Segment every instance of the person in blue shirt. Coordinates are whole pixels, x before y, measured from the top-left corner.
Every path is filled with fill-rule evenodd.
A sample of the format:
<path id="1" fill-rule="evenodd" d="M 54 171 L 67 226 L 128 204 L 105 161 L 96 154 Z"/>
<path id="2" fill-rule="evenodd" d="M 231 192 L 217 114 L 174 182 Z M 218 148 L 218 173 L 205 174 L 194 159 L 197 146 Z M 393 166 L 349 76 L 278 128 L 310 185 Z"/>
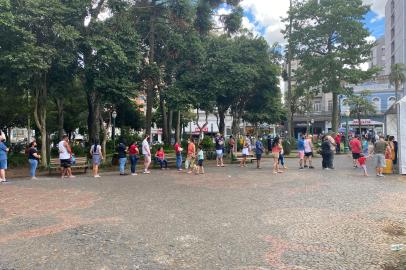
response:
<path id="1" fill-rule="evenodd" d="M 3 132 L 2 134 L 0 130 L 0 183 L 5 183 L 7 182 L 5 172 L 7 169 L 7 154 L 9 150 L 9 149 L 4 143 L 6 139 L 4 134 Z"/>
<path id="2" fill-rule="evenodd" d="M 257 165 L 257 169 L 260 169 L 261 167 L 260 165 L 263 152 L 264 152 L 264 148 L 262 143 L 261 140 L 261 136 L 258 136 L 258 138 L 256 142 L 255 153 L 256 153 Z"/>
<path id="3" fill-rule="evenodd" d="M 297 145 L 298 150 L 299 154 L 299 163 L 300 169 L 301 169 L 305 168 L 303 166 L 304 159 L 305 145 L 304 136 L 301 134 L 300 133 Z"/>

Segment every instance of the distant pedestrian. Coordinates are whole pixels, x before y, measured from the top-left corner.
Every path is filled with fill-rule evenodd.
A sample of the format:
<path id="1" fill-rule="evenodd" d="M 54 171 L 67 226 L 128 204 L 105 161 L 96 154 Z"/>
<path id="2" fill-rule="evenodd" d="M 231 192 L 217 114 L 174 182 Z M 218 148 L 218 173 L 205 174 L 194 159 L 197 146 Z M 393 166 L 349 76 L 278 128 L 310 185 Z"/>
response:
<path id="1" fill-rule="evenodd" d="M 322 164 L 322 168 L 327 170 L 332 169 L 333 169 L 332 159 L 333 151 L 331 148 L 331 143 L 327 135 L 325 136 L 323 136 L 322 141 L 323 141 L 321 145 Z"/>
<path id="2" fill-rule="evenodd" d="M 90 149 L 90 153 L 92 157 L 93 172 L 93 176 L 96 178 L 100 178 L 99 171 L 99 167 L 103 158 L 102 150 L 98 140 L 94 140 L 94 142 Z"/>
<path id="3" fill-rule="evenodd" d="M 335 135 L 336 149 L 336 154 L 339 154 L 341 149 L 341 136 L 338 132 L 336 136 Z"/>
<path id="4" fill-rule="evenodd" d="M 119 144 L 118 147 L 119 168 L 120 175 L 122 176 L 126 175 L 125 170 L 126 165 L 127 161 L 127 154 L 128 148 L 125 143 L 124 139 L 122 139 Z"/>
<path id="5" fill-rule="evenodd" d="M 166 169 L 167 169 L 167 164 L 168 164 L 166 159 L 165 158 L 165 153 L 163 148 L 161 145 L 157 151 L 155 156 L 160 165 L 161 170 Z"/>
<path id="6" fill-rule="evenodd" d="M 230 159 L 233 160 L 234 153 L 236 150 L 235 151 L 235 146 L 236 142 L 233 136 L 231 135 L 228 142 L 230 150 Z"/>
<path id="7" fill-rule="evenodd" d="M 246 163 L 247 157 L 249 154 L 249 145 L 247 141 L 244 141 L 243 143 L 242 154 L 242 158 L 240 162 L 240 167 L 246 167 Z"/>
<path id="8" fill-rule="evenodd" d="M 387 167 L 386 166 L 385 154 L 387 150 L 388 144 L 384 141 L 384 137 L 382 135 L 378 137 L 380 138 L 379 139 L 376 143 L 375 141 L 373 153 L 375 155 L 376 175 L 378 177 L 383 177 L 383 169 Z"/>
<path id="9" fill-rule="evenodd" d="M 62 139 L 59 143 L 58 145 L 59 155 L 60 162 L 62 170 L 61 171 L 61 178 L 70 177 L 68 178 L 73 178 L 76 176 L 73 176 L 71 168 L 73 154 L 71 148 L 69 144 L 69 137 L 65 134 Z"/>
<path id="10" fill-rule="evenodd" d="M 149 167 L 151 163 L 151 152 L 149 142 L 150 135 L 148 134 L 146 134 L 142 143 L 142 152 L 144 156 L 144 174 L 150 174 Z"/>
<path id="11" fill-rule="evenodd" d="M 366 135 L 362 137 L 362 143 L 361 141 L 362 147 L 362 152 L 366 157 L 369 156 L 369 146 L 368 135 Z"/>
<path id="12" fill-rule="evenodd" d="M 224 167 L 223 157 L 224 155 L 224 139 L 220 133 L 217 133 L 215 140 L 216 157 L 217 167 Z"/>
<path id="13" fill-rule="evenodd" d="M 178 171 L 182 171 L 182 153 L 183 149 L 179 141 L 178 140 L 174 146 L 174 148 L 176 155 L 176 166 Z"/>
<path id="14" fill-rule="evenodd" d="M 261 140 L 261 136 L 258 136 L 258 138 L 256 142 L 256 146 L 255 150 L 257 162 L 257 169 L 260 169 L 261 167 L 261 161 L 264 150 L 264 147 Z"/>
<path id="15" fill-rule="evenodd" d="M 349 145 L 351 149 L 353 161 L 353 167 L 356 168 L 357 168 L 357 166 L 358 160 L 362 151 L 362 145 L 359 139 L 358 135 L 357 135 L 350 141 Z"/>
<path id="16" fill-rule="evenodd" d="M 285 158 L 283 144 L 282 138 L 281 140 L 280 138 L 281 142 L 282 148 L 279 154 L 278 164 L 280 163 L 284 169 L 287 169 L 287 166 L 284 164 L 286 164 L 285 162 Z"/>
<path id="17" fill-rule="evenodd" d="M 133 142 L 130 146 L 128 152 L 129 152 L 129 156 L 131 165 L 131 174 L 132 176 L 136 176 L 137 175 L 136 168 L 139 158 L 139 153 L 140 155 L 139 149 L 137 143 L 138 142 Z"/>
<path id="18" fill-rule="evenodd" d="M 304 156 L 305 154 L 304 161 L 304 165 L 305 169 L 307 167 L 311 169 L 315 169 L 314 168 L 312 164 L 313 150 L 312 135 L 307 135 L 306 139 L 304 141 Z M 308 163 L 309 165 L 306 164 Z"/>
<path id="19" fill-rule="evenodd" d="M 198 158 L 198 168 L 197 166 L 196 174 L 204 174 L 205 172 L 203 164 L 204 160 L 204 153 L 202 145 L 199 145 L 198 150 L 197 156 Z"/>
<path id="20" fill-rule="evenodd" d="M 5 144 L 6 138 L 3 132 L 0 131 L 0 183 L 7 183 L 5 171 L 7 170 L 7 155 L 9 151 L 9 149 Z"/>
<path id="21" fill-rule="evenodd" d="M 283 148 L 281 142 L 280 144 L 280 139 L 279 137 L 275 137 L 272 144 L 272 149 L 273 165 L 273 174 L 282 173 L 284 172 L 279 169 L 278 160 L 279 162 L 279 155 L 281 151 Z"/>
<path id="22" fill-rule="evenodd" d="M 196 149 L 193 138 L 189 138 L 188 141 L 187 158 L 186 157 L 185 167 L 187 171 L 188 174 L 192 173 L 195 166 L 196 150 Z"/>
<path id="23" fill-rule="evenodd" d="M 366 164 L 367 156 L 365 156 L 362 152 L 359 157 L 358 162 L 360 166 L 363 170 L 363 175 L 367 177 L 368 175 L 367 168 Z"/>
<path id="24" fill-rule="evenodd" d="M 299 161 L 299 169 L 303 169 L 304 161 L 304 154 L 305 150 L 304 141 L 304 137 L 301 133 L 299 136 L 299 138 L 297 144 L 298 153 Z"/>
<path id="25" fill-rule="evenodd" d="M 328 139 L 330 143 L 330 147 L 332 152 L 331 153 L 331 158 L 330 156 L 331 160 L 330 161 L 331 165 L 330 169 L 334 169 L 334 158 L 336 147 L 336 143 L 334 139 L 333 138 L 334 134 L 330 135 L 327 135 L 327 139 Z"/>
<path id="26" fill-rule="evenodd" d="M 36 140 L 35 142 L 35 139 L 34 141 L 30 143 L 28 151 L 28 161 L 30 165 L 30 176 L 32 180 L 36 180 L 37 179 L 36 175 L 36 171 L 39 161 L 41 157 L 38 153 Z"/>

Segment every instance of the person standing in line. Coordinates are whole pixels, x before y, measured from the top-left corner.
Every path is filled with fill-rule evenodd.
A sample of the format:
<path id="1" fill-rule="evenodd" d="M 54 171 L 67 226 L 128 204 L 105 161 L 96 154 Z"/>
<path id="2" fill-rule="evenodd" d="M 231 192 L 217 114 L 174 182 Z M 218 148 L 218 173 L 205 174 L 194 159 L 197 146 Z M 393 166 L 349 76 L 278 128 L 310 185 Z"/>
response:
<path id="1" fill-rule="evenodd" d="M 144 174 L 150 174 L 149 167 L 151 163 L 151 153 L 150 149 L 149 140 L 150 136 L 147 134 L 146 134 L 142 143 L 142 152 L 144 156 Z"/>
<path id="2" fill-rule="evenodd" d="M 217 133 L 215 140 L 216 157 L 217 167 L 224 167 L 223 157 L 224 153 L 224 139 L 221 135 L 220 133 Z"/>
<path id="3" fill-rule="evenodd" d="M 6 181 L 6 176 L 5 172 L 7 169 L 7 155 L 9 151 L 9 149 L 5 144 L 4 142 L 6 141 L 5 135 L 4 133 L 0 131 L 0 183 L 8 183 L 7 179 Z"/>
<path id="4" fill-rule="evenodd" d="M 185 167 L 187 171 L 188 174 L 192 173 L 193 170 L 195 165 L 196 151 L 194 140 L 193 138 L 189 138 L 188 141 L 187 158 L 186 157 Z"/>
<path id="5" fill-rule="evenodd" d="M 279 166 L 279 162 L 285 170 L 286 168 L 287 170 L 287 166 L 285 164 L 285 159 L 284 155 L 283 142 L 282 137 L 280 140 L 282 147 L 282 148 L 279 154 L 278 164 Z"/>
<path id="6" fill-rule="evenodd" d="M 125 168 L 127 160 L 127 154 L 128 148 L 125 143 L 124 139 L 122 139 L 118 146 L 118 150 L 119 166 L 119 171 L 121 176 L 122 176 L 126 175 L 125 170 Z"/>
<path id="7" fill-rule="evenodd" d="M 256 146 L 255 150 L 257 162 L 257 169 L 261 169 L 261 163 L 262 155 L 264 151 L 264 147 L 261 140 L 261 136 L 258 136 L 258 138 L 256 142 Z"/>
<path id="8" fill-rule="evenodd" d="M 28 151 L 28 161 L 30 165 L 30 176 L 32 180 L 36 180 L 38 179 L 36 176 L 36 171 L 38 164 L 39 161 L 41 157 L 38 153 L 36 141 L 35 140 L 30 143 Z"/>
<path id="9" fill-rule="evenodd" d="M 61 177 L 62 179 L 66 177 L 72 178 L 76 177 L 72 174 L 71 165 L 71 159 L 73 154 L 71 148 L 69 144 L 69 137 L 65 134 L 62 139 L 62 141 L 60 141 L 58 145 L 59 153 L 59 157 L 62 170 Z"/>
<path id="10" fill-rule="evenodd" d="M 358 160 L 362 151 L 362 146 L 358 136 L 357 134 L 350 142 L 349 145 L 351 149 L 353 161 L 353 167 L 355 168 L 359 167 L 357 166 Z"/>
<path id="11" fill-rule="evenodd" d="M 305 169 L 306 167 L 311 168 L 309 169 L 314 169 L 314 167 L 312 165 L 313 150 L 312 135 L 307 135 L 306 139 L 304 141 L 304 165 Z M 307 166 L 307 160 L 309 165 Z"/>
<path id="12" fill-rule="evenodd" d="M 339 154 L 341 149 L 340 150 L 341 146 L 341 136 L 339 133 L 335 136 L 336 150 L 336 154 Z"/>
<path id="13" fill-rule="evenodd" d="M 334 134 L 332 135 L 327 135 L 327 139 L 328 139 L 330 143 L 330 147 L 332 152 L 331 151 L 330 164 L 330 169 L 334 169 L 334 155 L 336 148 L 336 143 L 334 139 L 333 138 Z"/>
<path id="14" fill-rule="evenodd" d="M 199 145 L 198 148 L 198 155 L 197 153 L 198 159 L 198 167 L 196 173 L 197 174 L 204 174 L 205 172 L 203 165 L 204 159 L 204 153 L 202 145 Z"/>
<path id="15" fill-rule="evenodd" d="M 390 159 L 394 162 L 395 158 L 395 151 L 394 136 L 389 136 L 388 141 L 388 145 L 390 149 L 390 157 L 391 155 Z"/>
<path id="16" fill-rule="evenodd" d="M 322 137 L 321 151 L 322 159 L 322 168 L 326 170 L 332 169 L 332 163 L 331 158 L 333 154 L 332 152 L 330 140 L 329 140 L 327 135 Z"/>
<path id="17" fill-rule="evenodd" d="M 231 135 L 228 142 L 230 150 L 230 159 L 233 160 L 233 158 L 235 150 L 235 145 L 236 143 L 234 137 Z"/>
<path id="18" fill-rule="evenodd" d="M 376 175 L 378 177 L 384 177 L 383 173 L 383 169 L 386 168 L 386 164 L 385 155 L 388 145 L 385 141 L 383 135 L 379 136 L 379 139 L 376 143 L 375 141 L 373 153 L 375 155 Z"/>
<path id="19" fill-rule="evenodd" d="M 299 169 L 303 169 L 304 157 L 305 148 L 304 147 L 304 136 L 301 134 L 300 133 L 297 145 L 299 160 Z"/>
<path id="20" fill-rule="evenodd" d="M 92 159 L 93 171 L 93 175 L 95 178 L 99 178 L 101 177 L 99 174 L 99 167 L 103 158 L 101 146 L 98 140 L 95 140 L 93 145 L 91 147 L 90 152 Z"/>
<path id="21" fill-rule="evenodd" d="M 167 169 L 167 160 L 165 158 L 165 153 L 163 147 L 161 146 L 157 151 L 155 156 L 160 164 L 160 166 L 161 170 L 166 169 Z"/>
<path id="22" fill-rule="evenodd" d="M 240 162 L 240 167 L 246 167 L 246 161 L 247 157 L 249 154 L 249 145 L 247 141 L 244 141 L 243 144 L 242 154 L 242 158 Z"/>
<path id="23" fill-rule="evenodd" d="M 366 158 L 367 157 L 369 156 L 369 144 L 367 135 L 366 135 L 362 137 L 362 143 L 361 141 L 362 147 L 362 152 Z"/>
<path id="24" fill-rule="evenodd" d="M 176 165 L 178 172 L 182 171 L 182 152 L 183 150 L 181 146 L 179 141 L 178 140 L 174 146 L 175 151 L 176 155 Z"/>
<path id="25" fill-rule="evenodd" d="M 131 164 L 131 174 L 132 176 L 136 176 L 137 175 L 136 170 L 137 163 L 139 158 L 139 150 L 137 144 L 137 142 L 134 142 L 130 145 L 129 150 L 129 156 Z"/>
<path id="26" fill-rule="evenodd" d="M 279 169 L 279 155 L 283 148 L 280 142 L 280 138 L 279 137 L 275 137 L 272 144 L 272 156 L 274 161 L 273 164 L 273 174 L 282 173 L 284 172 Z"/>

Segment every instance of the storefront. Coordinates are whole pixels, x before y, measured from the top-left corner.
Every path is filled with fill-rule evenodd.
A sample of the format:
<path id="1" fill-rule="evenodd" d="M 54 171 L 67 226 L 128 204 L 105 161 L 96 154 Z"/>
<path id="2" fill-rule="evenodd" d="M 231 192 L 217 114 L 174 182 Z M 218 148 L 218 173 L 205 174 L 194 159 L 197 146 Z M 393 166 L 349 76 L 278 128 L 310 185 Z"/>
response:
<path id="1" fill-rule="evenodd" d="M 361 132 L 359 129 L 359 120 L 357 119 L 352 119 L 354 120 L 348 122 L 349 128 L 350 131 L 355 133 L 356 134 L 366 134 L 372 131 L 376 134 L 383 134 L 384 130 L 384 123 L 382 122 L 371 119 L 361 119 Z M 342 122 L 344 123 L 341 123 L 341 127 L 344 128 L 346 127 L 346 122 Z"/>

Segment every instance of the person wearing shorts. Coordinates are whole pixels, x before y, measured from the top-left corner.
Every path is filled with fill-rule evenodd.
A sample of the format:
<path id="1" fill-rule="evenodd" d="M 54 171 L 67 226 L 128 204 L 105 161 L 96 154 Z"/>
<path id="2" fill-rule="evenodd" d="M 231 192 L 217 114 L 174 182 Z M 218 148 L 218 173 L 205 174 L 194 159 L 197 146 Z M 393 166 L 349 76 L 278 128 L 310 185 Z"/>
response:
<path id="1" fill-rule="evenodd" d="M 7 169 L 7 154 L 9 150 L 9 149 L 4 143 L 6 139 L 4 133 L 3 134 L 0 130 L 0 183 L 7 183 L 5 172 Z"/>
<path id="2" fill-rule="evenodd" d="M 191 174 L 193 171 L 195 164 L 196 153 L 196 149 L 193 138 L 189 138 L 188 140 L 187 157 L 185 163 L 185 169 L 186 169 L 188 174 Z"/>
<path id="3" fill-rule="evenodd" d="M 355 136 L 350 142 L 349 144 L 352 152 L 353 163 L 353 167 L 356 168 L 358 167 L 357 164 L 360 157 L 360 155 L 362 151 L 362 145 L 360 141 L 358 136 Z"/>
<path id="4" fill-rule="evenodd" d="M 69 139 L 67 135 L 64 135 L 62 139 L 59 143 L 58 145 L 59 153 L 60 165 L 62 169 L 61 176 L 61 178 L 69 177 L 70 178 L 75 178 L 72 174 L 71 167 L 71 163 L 72 153 L 71 149 L 69 145 Z"/>
<path id="5" fill-rule="evenodd" d="M 298 150 L 299 162 L 299 169 L 303 169 L 304 161 L 305 146 L 304 143 L 304 136 L 301 134 L 300 134 L 297 145 Z"/>
<path id="6" fill-rule="evenodd" d="M 149 142 L 150 135 L 148 134 L 146 134 L 142 143 L 142 152 L 144 156 L 144 174 L 150 174 L 149 167 L 151 163 L 151 152 Z"/>
<path id="7" fill-rule="evenodd" d="M 198 161 L 198 166 L 196 172 L 196 174 L 203 174 L 205 173 L 203 165 L 204 159 L 204 153 L 203 149 L 201 145 L 199 145 L 198 150 L 198 155 L 197 153 Z"/>
<path id="8" fill-rule="evenodd" d="M 282 145 L 281 144 L 280 139 L 279 137 L 275 137 L 272 144 L 272 156 L 274 160 L 273 167 L 273 173 L 275 174 L 284 172 L 279 169 L 279 157 L 280 153 L 283 149 Z"/>
<path id="9" fill-rule="evenodd" d="M 246 167 L 246 161 L 247 157 L 249 154 L 249 145 L 247 141 L 244 141 L 242 152 L 242 158 L 240 163 L 240 167 Z"/>
<path id="10" fill-rule="evenodd" d="M 382 136 L 380 136 L 378 141 L 374 143 L 374 149 L 373 153 L 375 154 L 375 158 L 376 174 L 377 177 L 383 177 L 383 169 L 387 167 L 386 166 L 385 153 L 388 146 L 388 144 L 384 141 L 384 137 Z"/>
<path id="11" fill-rule="evenodd" d="M 220 133 L 217 133 L 215 140 L 216 155 L 217 167 L 224 167 L 223 157 L 224 153 L 224 139 L 221 135 Z"/>
<path id="12" fill-rule="evenodd" d="M 306 167 L 311 168 L 309 169 L 314 169 L 314 167 L 312 165 L 313 150 L 312 135 L 308 135 L 304 141 L 304 165 L 305 169 Z M 307 161 L 309 165 L 307 166 Z"/>
<path id="13" fill-rule="evenodd" d="M 101 149 L 101 144 L 100 146 L 98 139 L 94 140 L 94 144 L 91 146 L 90 153 L 92 157 L 92 165 L 93 174 L 94 178 L 100 178 L 99 171 L 99 167 L 103 158 L 102 152 Z"/>

